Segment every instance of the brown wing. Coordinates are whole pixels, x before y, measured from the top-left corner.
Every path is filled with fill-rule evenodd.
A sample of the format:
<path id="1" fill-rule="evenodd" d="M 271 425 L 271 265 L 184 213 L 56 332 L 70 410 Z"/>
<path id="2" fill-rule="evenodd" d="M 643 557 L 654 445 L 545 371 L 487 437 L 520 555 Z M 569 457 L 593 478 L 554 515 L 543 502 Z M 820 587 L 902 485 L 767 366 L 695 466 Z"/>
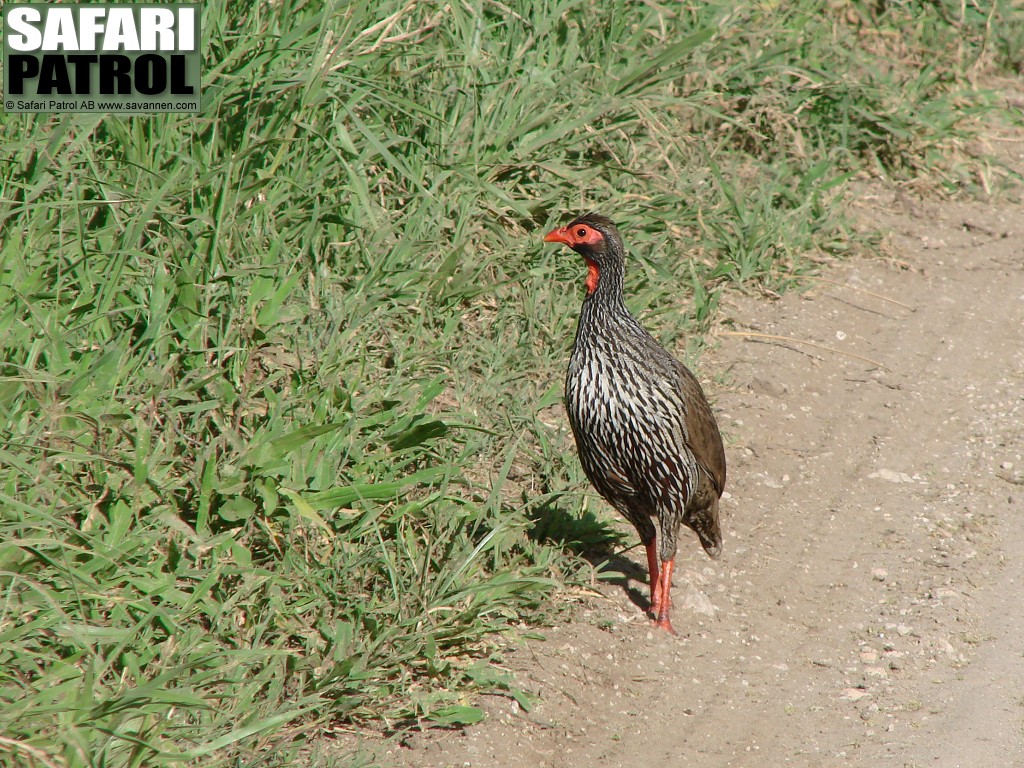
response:
<path id="1" fill-rule="evenodd" d="M 709 404 L 699 383 L 692 373 L 684 366 L 677 362 L 680 390 L 687 404 L 686 425 L 690 441 L 690 447 L 698 464 L 707 472 L 715 486 L 718 497 L 724 491 L 726 480 L 726 461 L 723 443 L 718 426 Z"/>

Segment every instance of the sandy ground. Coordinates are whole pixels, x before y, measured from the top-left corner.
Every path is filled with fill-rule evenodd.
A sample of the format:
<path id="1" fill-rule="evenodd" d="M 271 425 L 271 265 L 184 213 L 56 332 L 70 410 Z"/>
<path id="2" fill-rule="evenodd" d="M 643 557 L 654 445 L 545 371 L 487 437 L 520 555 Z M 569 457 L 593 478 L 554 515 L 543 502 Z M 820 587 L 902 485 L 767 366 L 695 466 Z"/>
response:
<path id="1" fill-rule="evenodd" d="M 641 609 L 646 591 L 640 548 L 630 551 L 622 579 L 598 584 L 593 595 L 582 598 L 573 623 L 551 629 L 507 657 L 521 687 L 537 695 L 528 713 L 507 697 L 483 697 L 488 720 L 464 731 L 414 734 L 389 749 L 385 761 L 412 766 L 534 767 L 769 766 L 901 766 L 927 768 L 1001 768 L 1024 765 L 1024 303 L 1024 214 L 1018 204 L 916 200 L 898 192 L 865 187 L 853 211 L 868 226 L 892 233 L 884 257 L 855 259 L 833 268 L 804 295 L 740 298 L 725 307 L 714 350 L 700 368 L 727 439 L 730 483 L 724 504 L 725 550 L 719 561 L 708 560 L 690 534 L 682 539 L 673 594 L 677 638 L 652 628 Z M 732 335 L 740 332 L 790 337 L 796 342 Z"/>

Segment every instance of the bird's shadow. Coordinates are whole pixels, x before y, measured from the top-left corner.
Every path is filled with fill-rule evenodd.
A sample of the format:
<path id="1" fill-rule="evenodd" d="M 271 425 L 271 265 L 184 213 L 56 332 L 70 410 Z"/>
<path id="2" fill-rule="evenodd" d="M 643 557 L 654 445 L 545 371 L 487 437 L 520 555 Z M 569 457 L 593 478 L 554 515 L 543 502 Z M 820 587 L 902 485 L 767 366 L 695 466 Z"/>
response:
<path id="1" fill-rule="evenodd" d="M 652 607 L 649 595 L 649 575 L 646 570 L 635 562 L 623 556 L 620 551 L 601 558 L 591 559 L 587 557 L 594 567 L 599 579 L 604 582 L 620 587 L 632 603 L 645 612 L 650 612 Z"/>
<path id="2" fill-rule="evenodd" d="M 531 539 L 544 543 L 555 544 L 578 555 L 590 563 L 599 579 L 603 582 L 620 587 L 631 602 L 644 611 L 650 611 L 648 575 L 644 568 L 623 554 L 629 550 L 623 548 L 629 541 L 628 535 L 589 511 L 581 515 L 570 513 L 551 500 L 534 507 L 529 516 L 533 524 L 528 533 Z"/>

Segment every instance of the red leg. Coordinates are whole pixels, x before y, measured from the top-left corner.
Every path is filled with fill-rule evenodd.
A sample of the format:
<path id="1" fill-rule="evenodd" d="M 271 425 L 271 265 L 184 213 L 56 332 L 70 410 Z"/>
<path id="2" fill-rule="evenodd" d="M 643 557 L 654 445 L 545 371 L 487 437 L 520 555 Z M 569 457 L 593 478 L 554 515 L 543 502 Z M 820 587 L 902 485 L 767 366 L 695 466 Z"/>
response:
<path id="1" fill-rule="evenodd" d="M 645 543 L 649 573 L 650 597 L 650 611 L 653 615 L 657 616 L 660 610 L 660 604 L 661 594 L 660 589 L 658 560 L 656 548 L 656 539 L 652 538 L 650 541 Z"/>
<path id="2" fill-rule="evenodd" d="M 670 597 L 671 577 L 674 566 L 674 559 L 669 559 L 661 564 L 658 594 L 660 598 L 660 602 L 657 609 L 655 625 L 666 630 L 672 634 L 676 634 L 669 617 L 671 601 Z"/>

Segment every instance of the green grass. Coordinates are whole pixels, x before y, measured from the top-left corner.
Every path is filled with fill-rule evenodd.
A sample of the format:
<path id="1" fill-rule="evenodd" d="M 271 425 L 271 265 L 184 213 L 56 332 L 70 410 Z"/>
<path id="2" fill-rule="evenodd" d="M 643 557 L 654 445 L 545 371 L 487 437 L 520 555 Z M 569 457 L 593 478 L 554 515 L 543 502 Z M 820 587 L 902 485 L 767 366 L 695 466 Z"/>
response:
<path id="1" fill-rule="evenodd" d="M 976 194 L 966 145 L 994 101 L 973 86 L 983 73 L 1020 70 L 1021 17 L 1008 3 L 961 8 L 959 3 L 648 4 L 604 1 L 329 4 L 286 0 L 257 4 L 204 3 L 204 110 L 197 116 L 6 115 L 0 125 L 0 410 L 6 424 L 0 450 L 0 762 L 36 766 L 284 765 L 313 750 L 318 766 L 360 761 L 314 748 L 324 728 L 466 723 L 480 717 L 467 694 L 483 688 L 530 700 L 491 665 L 501 637 L 553 619 L 558 586 L 589 578 L 593 568 L 582 555 L 633 542 L 602 518 L 580 513 L 586 487 L 557 404 L 580 296 L 582 271 L 571 253 L 541 244 L 541 234 L 571 212 L 597 208 L 619 220 L 635 257 L 628 278 L 630 302 L 668 345 L 692 355 L 724 289 L 792 286 L 821 257 L 859 248 L 843 222 L 841 200 L 848 179 L 868 175 L 929 182 L 939 193 Z"/>

